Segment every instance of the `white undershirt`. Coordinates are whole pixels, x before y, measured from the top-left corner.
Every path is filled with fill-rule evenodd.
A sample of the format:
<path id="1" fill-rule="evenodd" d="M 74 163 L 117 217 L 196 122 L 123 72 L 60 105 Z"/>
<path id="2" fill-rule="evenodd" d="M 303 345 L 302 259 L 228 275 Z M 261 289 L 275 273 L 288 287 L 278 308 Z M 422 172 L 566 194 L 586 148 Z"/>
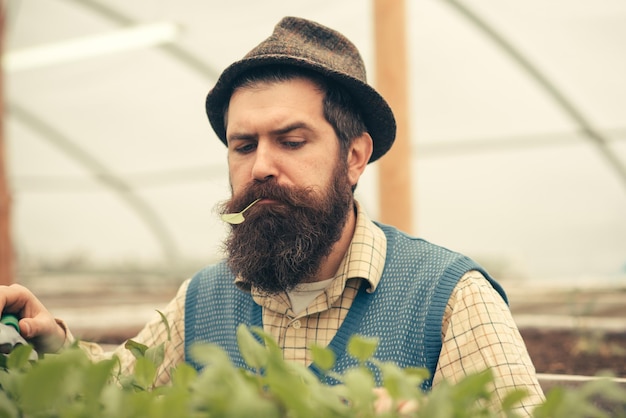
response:
<path id="1" fill-rule="evenodd" d="M 334 278 L 310 283 L 302 283 L 296 286 L 292 291 L 288 292 L 289 299 L 290 299 L 293 312 L 297 315 L 308 307 L 310 303 L 330 285 Z"/>

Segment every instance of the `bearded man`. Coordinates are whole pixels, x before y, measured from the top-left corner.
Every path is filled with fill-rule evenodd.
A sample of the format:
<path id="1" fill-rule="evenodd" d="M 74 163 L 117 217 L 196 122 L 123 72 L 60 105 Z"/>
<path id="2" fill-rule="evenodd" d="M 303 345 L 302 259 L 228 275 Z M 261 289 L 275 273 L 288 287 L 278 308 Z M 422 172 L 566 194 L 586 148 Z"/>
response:
<path id="1" fill-rule="evenodd" d="M 395 139 L 395 117 L 384 99 L 366 81 L 364 64 L 355 46 L 340 33 L 308 20 L 288 17 L 278 23 L 271 36 L 238 61 L 226 68 L 207 97 L 206 112 L 219 139 L 226 145 L 232 198 L 220 206 L 224 215 L 241 213 L 225 243 L 226 260 L 204 269 L 182 285 L 177 295 L 163 312 L 171 325 L 172 342 L 167 345 L 165 359 L 157 377 L 160 384 L 169 382 L 171 367 L 183 361 L 191 362 L 188 349 L 196 342 L 212 342 L 225 349 L 236 366 L 246 367 L 237 346 L 236 329 L 241 324 L 262 327 L 277 340 L 286 360 L 299 362 L 324 378 L 314 365 L 308 347 L 312 344 L 327 346 L 336 353 L 335 373 L 355 365 L 356 360 L 346 354 L 346 342 L 354 333 L 379 339 L 376 358 L 406 367 L 425 367 L 432 375 L 424 384 L 425 390 L 445 379 L 454 383 L 467 374 L 491 368 L 495 377 L 496 405 L 511 389 L 524 388 L 530 393 L 517 410 L 526 415 L 544 399 L 532 363 L 510 312 L 504 291 L 485 270 L 469 258 L 371 220 L 352 195 L 366 166 L 386 154 Z M 48 341 L 38 348 L 50 351 L 71 340 L 71 334 L 22 286 L 14 286 L 0 290 L 0 309 L 20 314 L 24 337 Z M 158 317 L 134 339 L 151 347 L 166 340 L 167 331 Z M 134 357 L 122 348 L 116 351 L 126 371 L 133 369 Z"/>

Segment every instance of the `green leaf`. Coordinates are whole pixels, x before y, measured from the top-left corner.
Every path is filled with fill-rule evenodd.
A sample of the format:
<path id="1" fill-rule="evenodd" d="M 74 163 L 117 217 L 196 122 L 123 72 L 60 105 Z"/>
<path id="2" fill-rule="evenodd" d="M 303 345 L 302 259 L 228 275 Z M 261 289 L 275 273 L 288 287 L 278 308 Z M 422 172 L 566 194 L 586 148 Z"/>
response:
<path id="1" fill-rule="evenodd" d="M 177 367 L 173 368 L 171 372 L 172 380 L 173 385 L 182 387 L 186 387 L 190 386 L 197 377 L 198 373 L 195 368 L 190 365 L 186 363 L 180 363 Z"/>
<path id="2" fill-rule="evenodd" d="M 421 385 L 422 382 L 430 377 L 430 373 L 428 369 L 424 368 L 407 367 L 407 368 L 402 369 L 406 375 L 411 376 L 419 380 Z"/>
<path id="3" fill-rule="evenodd" d="M 315 363 L 344 384 L 332 387 L 322 384 L 305 365 L 286 362 L 279 347 L 269 334 L 258 328 L 240 327 L 237 336 L 248 361 L 264 370 L 265 374 L 254 374 L 234 366 L 224 350 L 215 345 L 195 345 L 191 347 L 191 358 L 206 366 L 199 374 L 191 365 L 184 363 L 171 370 L 172 384 L 154 388 L 154 381 L 165 351 L 164 343 L 150 348 L 132 341 L 126 345 L 137 358 L 134 374 L 116 376 L 117 358 L 92 363 L 84 352 L 76 348 L 45 356 L 36 362 L 28 362 L 28 347 L 21 348 L 5 358 L 11 368 L 0 371 L 0 418 L 85 418 L 168 418 L 173 416 L 200 417 L 286 417 L 293 418 L 319 416 L 334 418 L 374 418 L 375 380 L 370 368 L 378 367 L 389 395 L 396 400 L 416 400 L 418 405 L 417 415 L 431 418 L 496 417 L 496 413 L 488 409 L 492 403 L 508 418 L 516 417 L 514 408 L 525 395 L 523 390 L 510 391 L 499 404 L 492 394 L 492 374 L 488 371 L 467 376 L 455 385 L 443 380 L 426 395 L 418 388 L 428 374 L 426 369 L 405 368 L 373 358 L 377 345 L 374 339 L 354 338 L 349 345 L 350 354 L 362 362 L 341 375 L 331 372 L 335 356 L 329 350 L 316 346 L 311 347 Z M 623 407 L 626 391 L 614 381 L 606 379 L 593 381 L 574 388 L 555 388 L 548 393 L 544 403 L 536 407 L 533 413 L 535 418 L 563 418 L 625 416 Z M 396 411 L 381 415 L 388 418 L 397 417 Z"/>
<path id="4" fill-rule="evenodd" d="M 543 418 L 552 417 L 556 416 L 556 412 L 561 404 L 563 403 L 565 396 L 565 392 L 564 388 L 558 386 L 553 388 L 546 394 L 546 398 L 544 402 L 540 405 L 535 408 L 533 412 L 534 417 L 539 418 Z"/>
<path id="5" fill-rule="evenodd" d="M 348 369 L 343 376 L 343 382 L 346 388 L 346 397 L 354 411 L 354 416 L 373 416 L 373 403 L 376 397 L 373 390 L 375 387 L 375 382 L 371 373 L 368 369 L 364 367 Z"/>
<path id="6" fill-rule="evenodd" d="M 16 405 L 9 399 L 4 391 L 0 391 L 0 418 L 19 418 L 19 411 Z"/>
<path id="7" fill-rule="evenodd" d="M 118 361 L 117 359 L 108 359 L 93 363 L 85 370 L 84 391 L 86 395 L 92 395 L 95 397 L 99 396 L 105 385 L 109 382 L 112 375 L 113 368 L 117 365 Z"/>
<path id="8" fill-rule="evenodd" d="M 146 390 L 150 389 L 153 385 L 156 376 L 157 368 L 153 362 L 143 356 L 142 358 L 138 358 L 135 364 L 135 370 L 134 372 L 135 382 L 138 387 Z"/>
<path id="9" fill-rule="evenodd" d="M 155 412 L 149 418 L 159 418 L 184 417 L 188 416 L 185 412 L 187 411 L 190 397 L 190 392 L 186 389 L 178 388 L 180 389 L 174 389 L 167 391 L 163 394 L 157 395 L 156 399 L 152 402 L 152 407 Z"/>
<path id="10" fill-rule="evenodd" d="M 171 340 L 171 329 L 169 323 L 169 322 L 166 317 L 161 311 L 157 310 L 155 311 L 160 315 L 162 322 L 166 328 L 167 334 L 167 341 L 170 342 Z"/>
<path id="11" fill-rule="evenodd" d="M 485 371 L 469 375 L 462 379 L 459 383 L 455 385 L 455 389 L 460 398 L 471 398 L 476 397 L 476 399 L 481 398 L 489 398 L 491 394 L 491 390 L 487 386 L 493 382 L 493 374 L 491 370 L 485 370 Z"/>
<path id="12" fill-rule="evenodd" d="M 486 371 L 468 375 L 451 388 L 450 397 L 450 401 L 454 406 L 456 410 L 463 411 L 469 416 L 485 416 L 488 410 L 487 406 L 491 400 L 494 393 L 491 385 L 493 381 L 493 372 L 488 368 Z"/>
<path id="13" fill-rule="evenodd" d="M 269 356 L 268 351 L 254 336 L 246 326 L 242 324 L 237 329 L 237 339 L 239 346 L 240 352 L 247 365 L 257 370 L 264 368 L 267 365 Z"/>
<path id="14" fill-rule="evenodd" d="M 39 361 L 25 374 L 21 387 L 19 402 L 27 416 L 36 416 L 38 412 L 49 410 L 53 411 L 66 406 L 67 399 L 75 399 L 82 388 L 82 374 L 89 363 L 84 352 L 73 348 L 56 355 L 50 355 Z"/>
<path id="15" fill-rule="evenodd" d="M 126 411 L 123 400 L 125 392 L 119 388 L 116 384 L 109 384 L 103 390 L 100 398 L 102 405 L 102 417 L 117 417 L 121 418 L 130 416 L 126 413 L 122 413 Z"/>
<path id="16" fill-rule="evenodd" d="M 147 346 L 141 343 L 139 343 L 131 339 L 129 339 L 125 344 L 125 348 L 129 350 L 133 355 L 136 359 L 137 359 L 141 358 L 145 356 L 145 352 L 149 349 L 148 348 Z"/>
<path id="17" fill-rule="evenodd" d="M 357 336 L 353 336 L 349 341 L 347 346 L 347 350 L 349 354 L 353 357 L 357 359 L 362 363 L 370 359 L 373 355 L 378 345 L 378 339 L 374 338 L 368 338 Z"/>
<path id="18" fill-rule="evenodd" d="M 25 368 L 25 366 L 29 364 L 29 358 L 33 349 L 33 347 L 29 345 L 17 345 L 10 353 L 7 359 L 7 368 L 12 370 Z"/>
<path id="19" fill-rule="evenodd" d="M 158 345 L 147 349 L 144 354 L 145 358 L 151 361 L 157 368 L 163 363 L 165 354 L 165 347 L 164 342 Z"/>
<path id="20" fill-rule="evenodd" d="M 331 370 L 336 360 L 334 352 L 330 349 L 316 345 L 312 345 L 310 348 L 312 353 L 313 363 L 317 365 L 320 369 L 326 372 L 327 371 Z"/>
<path id="21" fill-rule="evenodd" d="M 510 411 L 522 401 L 528 397 L 528 391 L 524 389 L 518 389 L 509 391 L 502 401 L 502 410 L 505 412 Z"/>
<path id="22" fill-rule="evenodd" d="M 190 354 L 192 359 L 201 365 L 206 366 L 217 363 L 218 364 L 231 364 L 230 360 L 225 351 L 216 345 L 203 343 L 195 343 L 190 348 Z"/>
<path id="23" fill-rule="evenodd" d="M 406 389 L 407 383 L 402 370 L 396 365 L 392 363 L 387 362 L 379 364 L 379 367 L 382 373 L 383 379 L 383 385 L 387 390 L 392 399 L 403 399 L 407 398 Z"/>
<path id="24" fill-rule="evenodd" d="M 125 393 L 122 400 L 123 408 L 120 410 L 123 412 L 122 417 L 129 417 L 136 418 L 142 417 L 151 418 L 156 415 L 156 411 L 154 407 L 155 397 L 154 393 L 149 391 L 136 391 Z"/>
<path id="25" fill-rule="evenodd" d="M 579 395 L 588 399 L 597 398 L 601 398 L 606 401 L 610 402 L 613 401 L 617 402 L 626 400 L 626 388 L 620 385 L 615 384 L 611 379 L 611 377 L 599 376 L 599 379 L 587 382 L 579 388 Z"/>
<path id="26" fill-rule="evenodd" d="M 250 327 L 249 330 L 253 335 L 256 335 L 262 339 L 266 349 L 273 355 L 282 358 L 282 349 L 278 345 L 272 335 L 266 332 L 260 327 Z"/>
<path id="27" fill-rule="evenodd" d="M 453 398 L 453 391 L 449 382 L 445 380 L 434 387 L 430 393 L 428 394 L 427 401 L 420 404 L 418 410 L 421 416 L 431 418 L 444 418 L 469 416 L 468 414 L 464 414 L 463 406 L 459 406 L 452 403 Z"/>

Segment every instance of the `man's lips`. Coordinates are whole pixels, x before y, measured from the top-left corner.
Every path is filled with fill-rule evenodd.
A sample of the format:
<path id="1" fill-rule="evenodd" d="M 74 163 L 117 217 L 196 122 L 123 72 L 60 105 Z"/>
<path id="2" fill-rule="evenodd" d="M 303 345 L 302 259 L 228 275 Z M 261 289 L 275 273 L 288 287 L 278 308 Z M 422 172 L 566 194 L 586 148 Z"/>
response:
<path id="1" fill-rule="evenodd" d="M 280 204 L 281 202 L 277 200 L 269 198 L 260 198 L 262 199 L 258 200 L 258 204 L 263 205 L 269 205 L 276 204 Z"/>

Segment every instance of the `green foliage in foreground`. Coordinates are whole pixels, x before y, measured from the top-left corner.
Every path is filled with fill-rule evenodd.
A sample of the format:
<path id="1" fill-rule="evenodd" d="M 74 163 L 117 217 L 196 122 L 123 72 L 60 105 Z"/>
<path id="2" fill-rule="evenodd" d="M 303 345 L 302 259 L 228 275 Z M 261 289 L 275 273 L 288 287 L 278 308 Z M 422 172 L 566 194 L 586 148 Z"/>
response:
<path id="1" fill-rule="evenodd" d="M 455 385 L 443 383 L 426 395 L 418 387 L 426 376 L 425 370 L 401 369 L 390 363 L 378 362 L 371 357 L 376 348 L 376 341 L 355 337 L 349 344 L 349 353 L 360 360 L 361 366 L 335 377 L 342 381 L 344 385 L 328 386 L 323 384 L 306 368 L 283 361 L 280 348 L 263 330 L 241 327 L 237 332 L 243 358 L 257 373 L 241 371 L 231 364 L 225 352 L 216 346 L 200 345 L 193 348 L 194 359 L 207 367 L 200 373 L 185 363 L 172 370 L 172 383 L 166 386 L 155 387 L 154 382 L 158 366 L 163 362 L 164 346 L 149 347 L 130 341 L 126 346 L 137 358 L 134 375 L 122 376 L 116 359 L 92 362 L 83 351 L 75 347 L 54 355 L 48 355 L 36 362 L 28 361 L 30 347 L 20 346 L 7 357 L 0 356 L 0 417 L 118 418 L 131 417 L 153 418 L 190 417 L 356 417 L 365 418 L 374 416 L 374 381 L 366 364 L 370 362 L 380 368 L 384 379 L 384 386 L 395 401 L 412 399 L 419 407 L 410 416 L 435 418 L 454 417 L 486 417 L 497 416 L 485 407 L 491 396 L 489 386 L 492 379 L 489 372 L 472 375 Z M 576 389 L 557 388 L 548 393 L 545 403 L 535 410 L 535 417 L 626 417 L 625 405 L 626 391 L 609 380 L 598 380 Z M 323 370 L 329 371 L 334 363 L 333 353 L 321 347 L 313 347 L 315 362 Z M 515 417 L 511 411 L 516 402 L 525 396 L 523 392 L 512 392 L 502 403 L 502 416 Z M 605 411 L 590 400 L 602 397 Z M 379 416 L 392 417 L 401 415 L 390 412 Z M 264 345 L 258 342 L 254 334 L 264 340 Z"/>

